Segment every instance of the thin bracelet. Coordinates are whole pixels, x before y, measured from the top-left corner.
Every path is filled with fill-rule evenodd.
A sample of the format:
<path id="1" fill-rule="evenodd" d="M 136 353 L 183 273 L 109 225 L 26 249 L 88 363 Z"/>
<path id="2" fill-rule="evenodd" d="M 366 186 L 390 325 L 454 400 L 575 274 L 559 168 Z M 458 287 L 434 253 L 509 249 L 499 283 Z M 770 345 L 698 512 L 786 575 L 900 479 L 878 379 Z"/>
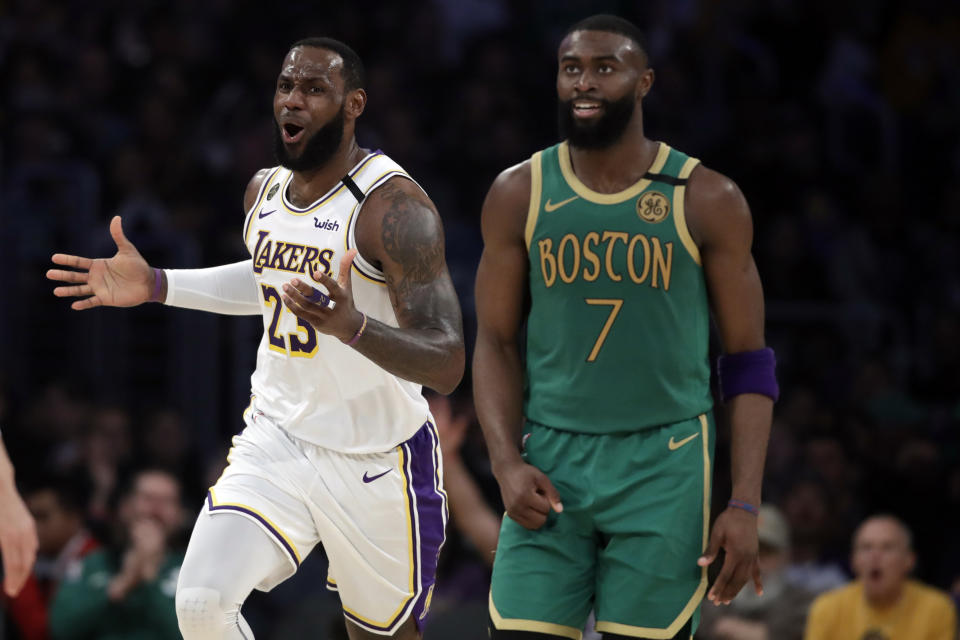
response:
<path id="1" fill-rule="evenodd" d="M 155 274 L 154 287 L 153 292 L 150 299 L 151 302 L 162 302 L 160 299 L 162 280 L 161 269 L 157 268 L 154 268 L 154 276 Z"/>
<path id="2" fill-rule="evenodd" d="M 343 342 L 348 346 L 353 346 L 360 338 L 363 334 L 367 325 L 367 315 L 361 311 L 363 317 L 362 322 L 359 328 L 353 337 L 348 341 Z"/>
<path id="3" fill-rule="evenodd" d="M 736 508 L 741 509 L 750 513 L 756 516 L 759 515 L 759 509 L 755 506 L 746 502 L 734 499 L 730 499 L 728 502 L 728 507 Z"/>

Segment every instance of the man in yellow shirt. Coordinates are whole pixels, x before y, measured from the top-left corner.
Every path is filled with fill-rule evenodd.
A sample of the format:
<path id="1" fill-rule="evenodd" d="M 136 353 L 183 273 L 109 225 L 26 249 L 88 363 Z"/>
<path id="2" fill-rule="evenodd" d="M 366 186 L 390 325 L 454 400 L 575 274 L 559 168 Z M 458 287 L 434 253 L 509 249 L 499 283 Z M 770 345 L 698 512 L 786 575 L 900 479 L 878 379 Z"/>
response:
<path id="1" fill-rule="evenodd" d="M 902 521 L 890 515 L 879 515 L 869 518 L 861 524 L 854 536 L 852 565 L 856 578 L 854 582 L 823 594 L 814 601 L 807 622 L 804 640 L 957 640 L 957 611 L 946 593 L 908 578 L 915 564 L 910 531 Z"/>

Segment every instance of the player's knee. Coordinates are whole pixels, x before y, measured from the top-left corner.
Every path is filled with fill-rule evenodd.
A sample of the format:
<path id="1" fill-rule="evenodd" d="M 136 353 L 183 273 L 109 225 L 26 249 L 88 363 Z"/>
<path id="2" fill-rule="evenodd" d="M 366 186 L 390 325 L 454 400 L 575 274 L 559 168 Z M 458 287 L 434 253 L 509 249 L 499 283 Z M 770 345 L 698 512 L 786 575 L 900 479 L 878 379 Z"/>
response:
<path id="1" fill-rule="evenodd" d="M 175 603 L 180 632 L 185 640 L 221 640 L 224 636 L 225 631 L 230 628 L 231 622 L 229 612 L 224 610 L 221 594 L 218 590 L 204 587 L 178 588 Z"/>

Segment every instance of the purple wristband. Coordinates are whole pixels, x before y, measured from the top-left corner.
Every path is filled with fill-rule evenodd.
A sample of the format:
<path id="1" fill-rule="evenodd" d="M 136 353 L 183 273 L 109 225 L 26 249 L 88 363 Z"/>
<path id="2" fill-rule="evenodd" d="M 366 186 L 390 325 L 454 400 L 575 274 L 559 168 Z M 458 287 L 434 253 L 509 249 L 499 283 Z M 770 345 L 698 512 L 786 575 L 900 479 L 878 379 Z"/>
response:
<path id="1" fill-rule="evenodd" d="M 768 348 L 758 350 L 722 355 L 718 360 L 718 376 L 722 402 L 726 403 L 735 396 L 746 393 L 754 393 L 764 395 L 775 401 L 779 398 L 779 389 L 776 378 L 775 371 L 776 360 L 773 349 Z"/>
<path id="2" fill-rule="evenodd" d="M 367 325 L 367 315 L 361 311 L 362 315 L 362 322 L 359 328 L 353 337 L 349 341 L 343 342 L 348 346 L 353 346 L 360 338 L 363 334 Z"/>
<path id="3" fill-rule="evenodd" d="M 755 506 L 746 502 L 734 499 L 730 499 L 728 502 L 728 507 L 737 508 L 748 512 L 756 516 L 760 515 L 759 514 L 759 509 Z"/>
<path id="4" fill-rule="evenodd" d="M 150 301 L 155 302 L 163 302 L 160 298 L 161 291 L 162 285 L 162 279 L 161 270 L 158 268 L 154 268 L 154 288 L 151 296 Z"/>

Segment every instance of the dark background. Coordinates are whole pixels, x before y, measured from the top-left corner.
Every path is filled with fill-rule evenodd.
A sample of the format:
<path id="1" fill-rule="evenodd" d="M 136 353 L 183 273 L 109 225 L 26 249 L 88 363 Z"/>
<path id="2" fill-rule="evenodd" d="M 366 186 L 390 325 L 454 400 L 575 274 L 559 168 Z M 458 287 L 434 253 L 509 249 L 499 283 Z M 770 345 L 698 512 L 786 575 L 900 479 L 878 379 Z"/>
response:
<path id="1" fill-rule="evenodd" d="M 258 318 L 221 317 L 151 305 L 131 310 L 102 309 L 78 314 L 54 296 L 44 274 L 54 251 L 100 256 L 113 254 L 107 220 L 120 213 L 128 235 L 152 264 L 168 267 L 208 266 L 247 258 L 241 239 L 243 188 L 256 169 L 273 165 L 271 103 L 276 74 L 289 43 L 307 35 L 331 35 L 352 44 L 367 64 L 369 105 L 358 125 L 359 143 L 391 154 L 425 187 L 442 212 L 448 239 L 448 258 L 464 311 L 468 343 L 474 340 L 473 278 L 481 250 L 478 210 L 496 173 L 555 141 L 555 51 L 566 26 L 602 8 L 632 19 L 646 31 L 657 82 L 644 104 L 647 134 L 699 158 L 737 181 L 752 206 L 755 228 L 754 252 L 766 291 L 768 343 L 778 351 L 780 387 L 763 498 L 785 509 L 802 560 L 845 567 L 851 531 L 866 514 L 887 510 L 902 516 L 915 532 L 921 579 L 960 591 L 960 310 L 960 8 L 951 2 L 783 0 L 605 2 L 463 1 L 356 3 L 30 0 L 0 4 L 0 172 L 0 272 L 6 275 L 0 311 L 0 425 L 21 477 L 70 467 L 94 476 L 97 463 L 122 471 L 150 462 L 174 463 L 184 481 L 189 509 L 196 509 L 223 462 L 229 437 L 239 430 L 261 326 Z M 255 596 L 248 616 L 260 635 L 279 634 L 283 617 L 317 596 L 323 571 L 306 565 L 303 576 L 270 596 Z M 482 565 L 454 531 L 441 569 L 451 576 L 477 571 L 479 587 L 448 597 L 448 607 L 485 597 Z M 491 485 L 477 428 L 466 447 L 470 465 L 488 489 Z M 726 501 L 729 471 L 721 430 L 715 496 Z M 114 448 L 93 462 L 90 442 L 97 437 Z"/>

